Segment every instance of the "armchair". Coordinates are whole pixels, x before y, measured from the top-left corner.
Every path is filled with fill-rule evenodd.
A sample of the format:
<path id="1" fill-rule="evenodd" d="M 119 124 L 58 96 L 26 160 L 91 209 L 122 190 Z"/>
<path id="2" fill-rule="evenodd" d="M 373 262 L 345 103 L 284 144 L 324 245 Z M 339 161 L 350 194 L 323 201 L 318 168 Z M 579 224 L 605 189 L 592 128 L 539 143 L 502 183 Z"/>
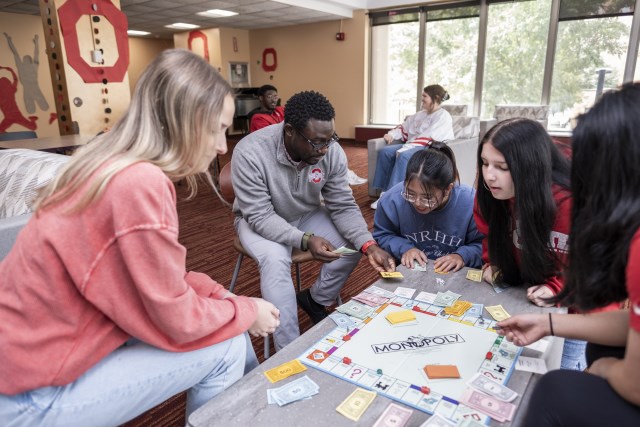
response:
<path id="1" fill-rule="evenodd" d="M 480 140 L 486 133 L 486 132 L 499 122 L 511 118 L 521 117 L 536 120 L 541 123 L 546 130 L 548 125 L 549 105 L 495 105 L 494 119 L 485 120 L 481 121 L 480 130 Z"/>
<path id="2" fill-rule="evenodd" d="M 472 117 L 464 115 L 453 115 L 454 112 L 459 113 L 466 114 L 467 109 L 467 105 L 452 105 L 441 106 L 452 114 L 453 128 L 455 139 L 446 142 L 454 152 L 460 177 L 460 182 L 472 186 L 475 184 L 476 176 L 476 159 L 480 128 L 480 119 L 477 117 Z M 368 140 L 368 193 L 370 197 L 377 197 L 380 190 L 374 189 L 372 184 L 375 173 L 377 158 L 377 152 L 387 144 L 382 137 Z M 392 144 L 400 143 L 400 141 L 393 141 Z"/>

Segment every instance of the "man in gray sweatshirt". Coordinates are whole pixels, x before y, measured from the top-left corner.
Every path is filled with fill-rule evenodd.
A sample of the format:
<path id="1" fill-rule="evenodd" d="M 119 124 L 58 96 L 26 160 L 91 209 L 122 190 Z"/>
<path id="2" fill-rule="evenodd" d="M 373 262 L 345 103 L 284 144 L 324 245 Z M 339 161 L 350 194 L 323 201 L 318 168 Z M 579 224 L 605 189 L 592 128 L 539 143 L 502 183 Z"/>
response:
<path id="1" fill-rule="evenodd" d="M 348 185 L 346 156 L 339 144 L 334 125 L 335 112 L 329 101 L 320 93 L 309 91 L 293 95 L 286 104 L 284 122 L 265 127 L 243 138 L 234 149 L 232 157 L 232 181 L 235 194 L 234 211 L 237 216 L 236 225 L 243 246 L 259 264 L 262 296 L 280 309 L 280 326 L 273 335 L 277 351 L 299 336 L 296 299 L 315 324 L 327 316 L 325 307 L 334 304 L 341 289 L 362 256 L 359 252 L 341 255 L 331 252 L 341 246 L 357 249 L 366 254 L 371 265 L 379 271 L 395 271 L 395 264 L 392 256 L 378 246 L 370 233 Z M 291 248 L 309 250 L 315 259 L 324 263 L 318 278 L 312 287 L 295 295 L 291 274 Z M 322 194 L 324 206 L 319 202 Z"/>

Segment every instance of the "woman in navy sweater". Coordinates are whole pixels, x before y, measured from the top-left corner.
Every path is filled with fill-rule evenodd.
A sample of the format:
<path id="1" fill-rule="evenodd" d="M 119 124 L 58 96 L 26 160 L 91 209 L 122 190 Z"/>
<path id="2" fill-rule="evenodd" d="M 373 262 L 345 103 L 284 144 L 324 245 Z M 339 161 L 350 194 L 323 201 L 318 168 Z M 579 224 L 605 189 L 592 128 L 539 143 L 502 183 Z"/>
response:
<path id="1" fill-rule="evenodd" d="M 413 268 L 415 263 L 425 266 L 429 258 L 434 260 L 434 268 L 441 272 L 456 271 L 465 266 L 480 268 L 483 235 L 478 232 L 473 216 L 473 205 L 475 190 L 469 186 L 460 184 L 453 151 L 446 145 L 435 141 L 429 148 L 416 152 L 409 161 L 405 181 L 394 186 L 382 196 L 375 214 L 373 236 L 380 246 L 395 257 L 407 268 Z"/>

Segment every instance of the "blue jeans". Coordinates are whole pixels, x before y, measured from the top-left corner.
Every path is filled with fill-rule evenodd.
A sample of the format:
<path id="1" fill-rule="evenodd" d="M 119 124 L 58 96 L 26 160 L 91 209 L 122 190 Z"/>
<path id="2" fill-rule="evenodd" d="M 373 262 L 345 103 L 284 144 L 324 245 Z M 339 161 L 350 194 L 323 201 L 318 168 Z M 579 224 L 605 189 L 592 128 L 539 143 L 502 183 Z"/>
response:
<path id="1" fill-rule="evenodd" d="M 376 170 L 372 186 L 385 191 L 397 184 L 404 181 L 406 176 L 406 171 L 408 163 L 414 153 L 426 147 L 418 147 L 404 151 L 397 155 L 398 150 L 404 147 L 404 144 L 388 145 L 379 150 L 376 163 Z"/>
<path id="2" fill-rule="evenodd" d="M 11 396 L 0 395 L 0 425 L 7 427 L 28 426 L 112 426 L 124 423 L 180 392 L 187 390 L 187 416 L 196 409 L 242 377 L 249 350 L 249 369 L 258 365 L 246 333 L 212 346 L 193 351 L 179 353 L 162 350 L 135 339 L 130 340 L 107 356 L 73 382 L 64 386 L 49 386 Z"/>
<path id="3" fill-rule="evenodd" d="M 562 355 L 561 364 L 561 369 L 574 370 L 582 371 L 587 367 L 585 353 L 587 342 L 573 339 L 565 339 Z"/>

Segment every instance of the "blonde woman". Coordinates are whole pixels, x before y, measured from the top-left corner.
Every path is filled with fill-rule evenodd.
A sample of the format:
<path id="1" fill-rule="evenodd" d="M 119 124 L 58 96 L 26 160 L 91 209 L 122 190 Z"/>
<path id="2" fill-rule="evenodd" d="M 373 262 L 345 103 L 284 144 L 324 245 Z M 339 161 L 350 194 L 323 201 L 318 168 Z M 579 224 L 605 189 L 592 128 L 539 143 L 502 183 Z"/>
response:
<path id="1" fill-rule="evenodd" d="M 185 248 L 179 244 L 174 181 L 186 178 L 194 194 L 194 174 L 205 173 L 215 156 L 226 152 L 225 129 L 231 124 L 234 108 L 232 89 L 207 62 L 185 50 L 168 50 L 161 54 L 142 75 L 127 112 L 112 129 L 78 151 L 57 178 L 41 191 L 33 218 L 22 231 L 9 255 L 0 264 L 0 425 L 116 425 L 125 422 L 182 390 L 188 390 L 187 415 L 242 376 L 246 364 L 255 365 L 255 357 L 244 332 L 265 336 L 279 325 L 277 308 L 262 299 L 235 296 L 204 274 L 185 271 Z"/>

